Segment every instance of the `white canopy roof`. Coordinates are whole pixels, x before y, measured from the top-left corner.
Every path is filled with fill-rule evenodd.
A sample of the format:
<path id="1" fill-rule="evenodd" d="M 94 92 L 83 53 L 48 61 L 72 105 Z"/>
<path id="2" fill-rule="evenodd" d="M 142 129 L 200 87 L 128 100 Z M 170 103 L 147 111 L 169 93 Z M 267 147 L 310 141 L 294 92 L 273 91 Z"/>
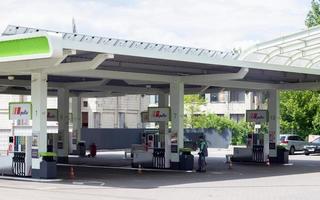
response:
<path id="1" fill-rule="evenodd" d="M 186 93 L 209 92 L 220 87 L 227 88 L 256 89 L 318 89 L 320 78 L 320 52 L 320 28 L 316 27 L 305 31 L 256 45 L 240 54 L 228 52 L 144 42 L 72 33 L 67 33 L 17 26 L 9 25 L 0 38 L 0 42 L 28 38 L 47 38 L 39 52 L 45 51 L 45 54 L 31 56 L 29 55 L 5 58 L 6 52 L 0 55 L 0 87 L 0 93 L 30 93 L 30 72 L 40 72 L 48 74 L 48 86 L 53 94 L 59 87 L 68 88 L 72 94 L 86 96 L 97 96 L 133 94 L 155 94 L 169 91 L 169 82 L 180 81 L 184 83 Z M 15 75 L 15 81 L 8 80 L 8 75 Z M 12 54 L 19 53 L 10 48 L 8 52 Z M 30 48 L 35 46 L 28 43 Z M 27 49 L 25 53 L 31 53 Z"/>
<path id="2" fill-rule="evenodd" d="M 254 46 L 243 52 L 239 58 L 241 60 L 264 63 L 287 66 L 309 68 L 313 68 L 320 69 L 320 28 L 319 26 L 283 37 L 278 38 L 270 41 L 261 43 Z"/>

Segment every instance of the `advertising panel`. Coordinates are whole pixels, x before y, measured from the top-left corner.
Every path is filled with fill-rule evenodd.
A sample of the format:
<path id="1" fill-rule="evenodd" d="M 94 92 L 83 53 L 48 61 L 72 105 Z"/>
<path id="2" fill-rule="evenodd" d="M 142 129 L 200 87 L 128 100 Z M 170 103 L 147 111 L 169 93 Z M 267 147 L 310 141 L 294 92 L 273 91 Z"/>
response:
<path id="1" fill-rule="evenodd" d="M 152 122 L 166 122 L 170 120 L 170 108 L 168 107 L 161 108 L 155 107 L 149 107 L 148 109 L 149 117 L 149 121 Z"/>
<path id="2" fill-rule="evenodd" d="M 58 109 L 47 109 L 47 121 L 58 121 Z"/>
<path id="3" fill-rule="evenodd" d="M 32 106 L 31 102 L 10 102 L 9 105 L 9 119 L 12 120 L 31 120 L 32 118 Z"/>
<path id="4" fill-rule="evenodd" d="M 246 113 L 246 121 L 249 122 L 256 122 L 254 123 L 259 124 L 263 123 L 268 122 L 268 111 L 266 110 L 247 110 Z"/>

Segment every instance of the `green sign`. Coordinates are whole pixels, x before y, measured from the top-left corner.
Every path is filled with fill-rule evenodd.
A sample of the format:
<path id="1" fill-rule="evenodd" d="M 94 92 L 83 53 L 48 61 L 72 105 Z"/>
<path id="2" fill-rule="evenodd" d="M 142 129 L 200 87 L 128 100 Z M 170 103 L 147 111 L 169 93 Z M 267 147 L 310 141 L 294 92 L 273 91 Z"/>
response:
<path id="1" fill-rule="evenodd" d="M 23 56 L 37 55 L 42 54 L 46 54 L 50 53 L 50 48 L 48 38 L 44 36 L 37 36 L 39 37 L 25 38 L 17 39 L 0 41 L 0 58 L 8 57 Z"/>

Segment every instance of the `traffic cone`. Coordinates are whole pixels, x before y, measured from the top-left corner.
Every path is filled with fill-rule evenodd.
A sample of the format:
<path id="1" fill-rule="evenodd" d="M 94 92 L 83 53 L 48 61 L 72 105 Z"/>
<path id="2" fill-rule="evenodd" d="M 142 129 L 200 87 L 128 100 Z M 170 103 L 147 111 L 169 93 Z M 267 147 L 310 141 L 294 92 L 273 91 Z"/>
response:
<path id="1" fill-rule="evenodd" d="M 270 166 L 270 163 L 269 156 L 268 156 L 266 164 L 268 166 Z"/>
<path id="2" fill-rule="evenodd" d="M 232 169 L 232 161 L 230 159 L 229 164 L 229 168 L 227 169 Z"/>
<path id="3" fill-rule="evenodd" d="M 71 166 L 70 169 L 70 174 L 69 175 L 70 179 L 74 179 L 75 177 L 73 166 Z"/>

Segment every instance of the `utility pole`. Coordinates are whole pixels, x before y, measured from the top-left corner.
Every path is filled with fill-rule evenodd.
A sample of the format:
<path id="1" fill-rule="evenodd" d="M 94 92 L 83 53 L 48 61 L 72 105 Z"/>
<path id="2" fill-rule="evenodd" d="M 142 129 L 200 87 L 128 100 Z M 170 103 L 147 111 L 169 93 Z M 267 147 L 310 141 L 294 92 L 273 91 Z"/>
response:
<path id="1" fill-rule="evenodd" d="M 75 20 L 73 16 L 72 21 L 72 31 L 73 33 L 77 33 L 77 30 Z"/>

